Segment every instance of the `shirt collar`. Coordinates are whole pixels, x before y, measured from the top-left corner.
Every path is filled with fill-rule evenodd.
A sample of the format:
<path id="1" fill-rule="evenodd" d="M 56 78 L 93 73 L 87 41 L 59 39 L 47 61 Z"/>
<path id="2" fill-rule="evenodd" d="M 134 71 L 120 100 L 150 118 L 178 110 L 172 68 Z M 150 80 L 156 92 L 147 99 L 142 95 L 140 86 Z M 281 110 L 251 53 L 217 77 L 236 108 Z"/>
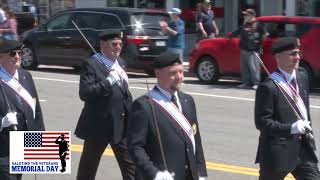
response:
<path id="1" fill-rule="evenodd" d="M 113 67 L 115 65 L 116 66 L 120 66 L 117 59 L 114 61 L 109 58 L 101 51 L 101 53 L 105 59 L 109 61 L 112 65 L 111 67 Z"/>
<path id="2" fill-rule="evenodd" d="M 16 68 L 16 71 L 14 75 L 13 76 L 1 65 L 0 64 L 0 69 L 2 69 L 5 73 L 11 77 L 16 78 L 14 79 L 19 80 L 18 70 Z"/>
<path id="3" fill-rule="evenodd" d="M 156 86 L 162 94 L 164 94 L 171 102 L 172 96 L 173 95 L 169 92 L 163 89 L 157 84 L 156 85 Z M 177 91 L 175 91 L 174 94 L 177 99 L 178 95 L 177 97 Z"/>
<path id="4" fill-rule="evenodd" d="M 18 70 L 17 69 L 13 77 L 17 80 L 19 80 Z"/>
<path id="5" fill-rule="evenodd" d="M 279 69 L 280 71 L 285 77 L 288 82 L 291 82 L 292 79 L 296 78 L 296 69 L 295 71 L 294 69 L 292 74 L 290 74 L 280 68 Z"/>

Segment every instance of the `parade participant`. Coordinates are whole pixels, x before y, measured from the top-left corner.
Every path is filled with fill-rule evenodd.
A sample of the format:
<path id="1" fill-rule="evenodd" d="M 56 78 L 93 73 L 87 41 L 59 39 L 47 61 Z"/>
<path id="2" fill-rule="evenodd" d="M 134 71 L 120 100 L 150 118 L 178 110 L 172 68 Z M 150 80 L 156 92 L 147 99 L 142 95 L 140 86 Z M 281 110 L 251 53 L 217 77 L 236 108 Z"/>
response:
<path id="1" fill-rule="evenodd" d="M 128 136 L 129 150 L 136 165 L 138 173 L 139 171 L 145 180 L 204 180 L 207 174 L 204 156 L 194 100 L 190 95 L 184 93 L 179 90 L 183 79 L 183 66 L 177 54 L 169 52 L 164 52 L 157 57 L 154 64 L 155 70 L 155 74 L 157 78 L 157 84 L 151 91 L 135 100 L 132 106 L 130 113 L 128 124 Z"/>
<path id="2" fill-rule="evenodd" d="M 256 93 L 255 110 L 255 123 L 257 128 L 260 132 L 259 143 L 256 161 L 260 166 L 260 175 L 259 180 L 283 180 L 289 172 L 298 180 L 306 179 L 311 180 L 320 180 L 320 175 L 317 164 L 318 160 L 315 153 L 315 144 L 310 123 L 309 100 L 309 89 L 307 75 L 303 72 L 297 71 L 300 59 L 299 39 L 291 37 L 279 38 L 272 46 L 272 51 L 277 62 L 278 68 L 268 79 L 259 85 Z"/>
<path id="3" fill-rule="evenodd" d="M 183 60 L 183 51 L 185 47 L 185 25 L 184 21 L 178 16 L 181 14 L 181 10 L 178 8 L 172 8 L 168 13 L 170 14 L 171 22 L 170 20 L 169 24 L 165 21 L 161 21 L 159 22 L 160 26 L 162 29 L 162 31 L 168 35 L 169 35 L 168 44 L 168 51 L 170 51 L 176 53 L 180 55 L 180 59 Z"/>
<path id="4" fill-rule="evenodd" d="M 32 77 L 30 73 L 20 67 L 21 59 L 21 50 L 22 44 L 17 41 L 0 39 L 0 89 L 1 87 L 0 96 L 0 180 L 20 180 L 23 175 L 9 175 L 9 131 L 12 130 L 33 131 L 44 130 L 44 125 L 42 117 L 42 113 L 35 85 Z"/>
<path id="5" fill-rule="evenodd" d="M 126 139 L 124 135 L 126 129 L 128 110 L 132 102 L 132 98 L 128 86 L 128 77 L 123 68 L 123 63 L 119 56 L 122 49 L 122 32 L 119 30 L 107 30 L 99 33 L 100 41 L 100 46 L 101 52 L 95 54 L 90 58 L 84 62 L 80 77 L 79 92 L 80 98 L 84 103 L 84 107 L 82 111 L 75 131 L 75 135 L 84 141 L 84 146 L 79 165 L 77 177 L 78 180 L 94 180 L 102 154 L 109 143 L 113 151 L 119 164 L 123 179 L 127 180 L 134 179 L 135 173 L 135 168 L 128 152 Z"/>
<path id="6" fill-rule="evenodd" d="M 200 35 L 199 36 L 200 39 L 207 38 L 213 38 L 219 34 L 219 30 L 214 19 L 214 13 L 211 9 L 211 1 L 209 0 L 204 0 L 202 4 L 202 8 L 203 8 L 201 13 L 199 13 L 196 20 L 198 28 L 199 28 Z"/>
<path id="7" fill-rule="evenodd" d="M 261 49 L 262 41 L 264 37 L 265 33 L 262 27 L 257 23 L 256 18 L 256 12 L 252 9 L 248 9 L 242 12 L 244 17 L 244 21 L 242 26 L 237 30 L 233 32 L 234 36 L 240 34 L 240 64 L 241 76 L 242 84 L 237 87 L 242 88 L 246 88 L 250 87 L 256 90 L 260 81 L 260 63 L 255 53 L 260 54 Z"/>

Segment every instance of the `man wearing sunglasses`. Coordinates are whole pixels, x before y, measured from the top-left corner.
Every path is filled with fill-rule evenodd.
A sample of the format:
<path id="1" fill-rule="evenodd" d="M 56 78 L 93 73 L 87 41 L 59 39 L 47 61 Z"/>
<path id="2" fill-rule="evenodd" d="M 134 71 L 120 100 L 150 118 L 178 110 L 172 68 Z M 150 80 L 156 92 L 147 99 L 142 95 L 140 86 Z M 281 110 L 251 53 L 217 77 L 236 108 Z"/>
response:
<path id="1" fill-rule="evenodd" d="M 21 50 L 22 44 L 17 41 L 11 40 L 0 40 L 0 89 L 1 87 L 0 96 L 0 180 L 20 180 L 22 176 L 20 175 L 9 175 L 9 131 L 13 130 L 30 131 L 38 131 L 44 130 L 44 124 L 42 116 L 42 113 L 35 85 L 31 75 L 29 72 L 20 68 L 21 58 Z"/>
<path id="2" fill-rule="evenodd" d="M 272 46 L 272 51 L 277 62 L 278 67 L 265 82 L 261 83 L 258 88 L 256 93 L 255 110 L 255 125 L 260 132 L 259 143 L 256 162 L 260 164 L 260 175 L 259 180 L 282 180 L 290 173 L 298 180 L 320 180 L 320 175 L 317 163 L 319 162 L 315 153 L 316 148 L 311 126 L 309 106 L 309 87 L 306 73 L 298 71 L 299 62 L 301 57 L 300 44 L 298 38 L 286 37 L 277 40 Z"/>
<path id="3" fill-rule="evenodd" d="M 127 149 L 127 143 L 125 135 L 124 137 L 127 121 L 128 111 L 132 101 L 132 97 L 128 87 L 128 77 L 123 68 L 123 63 L 119 57 L 122 49 L 122 32 L 119 30 L 108 30 L 99 34 L 100 40 L 100 52 L 95 54 L 83 63 L 82 70 L 80 77 L 79 91 L 80 99 L 85 103 L 75 131 L 76 136 L 84 140 L 84 148 L 81 157 L 78 170 L 77 180 L 94 180 L 95 178 L 100 159 L 106 147 L 110 144 L 113 151 L 119 164 L 123 179 L 128 180 L 133 180 L 135 177 L 135 168 Z"/>

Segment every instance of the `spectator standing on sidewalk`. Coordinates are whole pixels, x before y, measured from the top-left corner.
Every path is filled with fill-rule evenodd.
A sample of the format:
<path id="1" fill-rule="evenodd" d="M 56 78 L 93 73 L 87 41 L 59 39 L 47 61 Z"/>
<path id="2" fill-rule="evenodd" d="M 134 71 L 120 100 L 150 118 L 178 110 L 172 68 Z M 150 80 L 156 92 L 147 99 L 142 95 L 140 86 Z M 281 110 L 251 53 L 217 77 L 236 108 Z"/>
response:
<path id="1" fill-rule="evenodd" d="M 181 14 L 181 10 L 178 8 L 173 8 L 168 12 L 170 15 L 171 20 L 168 24 L 167 22 L 162 20 L 159 22 L 160 26 L 162 29 L 162 31 L 168 35 L 169 35 L 168 46 L 168 51 L 178 54 L 179 54 L 181 62 L 182 60 L 183 62 L 183 51 L 185 47 L 185 25 L 184 21 L 178 16 Z"/>
<path id="2" fill-rule="evenodd" d="M 5 13 L 4 6 L 0 4 L 0 26 L 6 21 L 6 17 Z"/>
<path id="3" fill-rule="evenodd" d="M 248 9 L 242 12 L 244 18 L 244 22 L 242 26 L 237 30 L 232 33 L 233 36 L 240 34 L 240 64 L 241 76 L 242 84 L 237 87 L 242 88 L 247 88 L 251 87 L 251 88 L 256 90 L 260 81 L 260 62 L 258 58 L 254 53 L 260 54 L 262 41 L 264 37 L 264 31 L 261 26 L 259 26 L 256 20 L 256 12 L 252 9 Z"/>
<path id="4" fill-rule="evenodd" d="M 8 40 L 18 40 L 19 38 L 18 39 L 17 24 L 17 20 L 13 12 L 9 10 L 5 13 L 7 21 L 5 22 L 4 22 L 0 29 L 0 36 L 5 39 Z"/>
<path id="5" fill-rule="evenodd" d="M 200 2 L 196 4 L 195 11 L 196 11 L 195 14 L 195 19 L 196 31 L 198 34 L 201 33 L 198 26 L 198 15 L 199 17 L 202 11 L 202 2 L 201 4 Z"/>
<path id="6" fill-rule="evenodd" d="M 211 1 L 209 0 L 204 0 L 202 4 L 202 11 L 197 17 L 197 25 L 199 29 L 199 41 L 200 39 L 209 38 L 213 38 L 219 34 L 219 30 L 215 22 L 214 12 L 211 9 Z"/>

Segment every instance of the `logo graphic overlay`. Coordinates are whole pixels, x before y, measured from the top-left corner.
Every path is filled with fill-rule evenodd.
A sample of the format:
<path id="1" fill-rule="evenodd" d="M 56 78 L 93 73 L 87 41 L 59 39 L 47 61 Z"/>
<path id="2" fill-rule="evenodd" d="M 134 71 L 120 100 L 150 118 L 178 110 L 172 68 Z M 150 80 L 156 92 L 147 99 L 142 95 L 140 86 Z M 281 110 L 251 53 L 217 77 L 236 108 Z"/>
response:
<path id="1" fill-rule="evenodd" d="M 70 131 L 10 131 L 10 174 L 52 174 L 71 173 L 71 152 L 69 146 L 71 143 L 71 136 Z"/>

